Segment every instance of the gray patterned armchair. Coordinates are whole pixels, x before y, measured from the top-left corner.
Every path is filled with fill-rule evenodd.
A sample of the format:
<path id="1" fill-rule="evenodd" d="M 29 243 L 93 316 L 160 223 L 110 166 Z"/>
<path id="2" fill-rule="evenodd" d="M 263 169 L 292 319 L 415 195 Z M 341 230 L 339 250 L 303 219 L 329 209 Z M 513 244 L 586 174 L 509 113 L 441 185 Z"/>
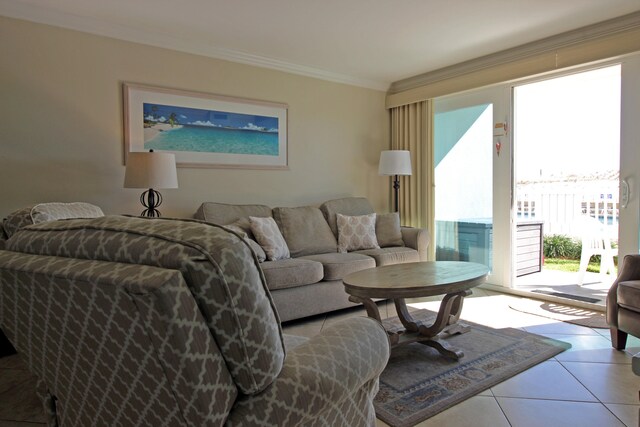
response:
<path id="1" fill-rule="evenodd" d="M 606 315 L 610 330 L 612 345 L 616 349 L 621 350 L 625 349 L 628 335 L 629 334 L 640 338 L 640 255 L 636 254 L 624 256 L 623 262 L 619 270 L 618 275 L 608 292 L 606 307 Z"/>
<path id="2" fill-rule="evenodd" d="M 389 349 L 386 334 L 378 322 L 362 317 L 341 322 L 291 349 L 285 350 L 281 326 L 256 257 L 241 237 L 220 227 L 189 220 L 148 219 L 111 216 L 99 218 L 56 221 L 29 226 L 13 234 L 0 254 L 0 325 L 40 382 L 39 389 L 52 426 L 122 425 L 185 426 L 245 425 L 250 426 L 363 426 L 376 424 L 372 402 L 378 387 L 378 376 L 388 361 Z"/>

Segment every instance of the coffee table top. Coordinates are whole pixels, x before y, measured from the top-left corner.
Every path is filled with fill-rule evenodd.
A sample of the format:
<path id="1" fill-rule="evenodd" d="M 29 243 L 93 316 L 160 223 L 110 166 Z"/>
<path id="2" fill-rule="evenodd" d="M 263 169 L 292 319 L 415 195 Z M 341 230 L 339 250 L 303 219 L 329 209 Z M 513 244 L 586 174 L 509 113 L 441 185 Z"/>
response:
<path id="1" fill-rule="evenodd" d="M 457 261 L 429 261 L 422 262 L 399 264 L 377 267 L 363 270 L 347 275 L 343 280 L 346 292 L 351 295 L 368 298 L 406 298 L 439 295 L 465 291 L 481 284 L 485 281 L 489 271 L 487 266 L 477 263 Z"/>

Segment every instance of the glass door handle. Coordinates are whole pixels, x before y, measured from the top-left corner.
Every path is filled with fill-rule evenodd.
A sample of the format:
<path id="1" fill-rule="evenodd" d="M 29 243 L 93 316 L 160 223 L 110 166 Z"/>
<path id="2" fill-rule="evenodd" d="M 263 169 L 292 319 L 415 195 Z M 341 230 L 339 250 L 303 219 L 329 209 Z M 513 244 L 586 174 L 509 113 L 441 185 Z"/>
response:
<path id="1" fill-rule="evenodd" d="M 623 208 L 627 208 L 630 196 L 629 185 L 626 179 L 625 179 L 620 182 L 621 188 L 621 207 Z"/>

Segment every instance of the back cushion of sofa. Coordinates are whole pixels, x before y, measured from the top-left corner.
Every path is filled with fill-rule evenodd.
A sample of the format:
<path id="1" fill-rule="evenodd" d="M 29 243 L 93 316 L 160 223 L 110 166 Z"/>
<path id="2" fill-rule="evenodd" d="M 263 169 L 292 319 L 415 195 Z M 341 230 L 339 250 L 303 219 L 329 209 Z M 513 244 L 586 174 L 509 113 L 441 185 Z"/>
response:
<path id="1" fill-rule="evenodd" d="M 32 205 L 15 211 L 11 213 L 7 216 L 3 222 L 3 226 L 7 237 L 10 237 L 16 232 L 20 229 L 26 226 L 33 224 L 31 217 L 31 213 Z"/>
<path id="2" fill-rule="evenodd" d="M 321 211 L 314 206 L 292 208 L 282 207 L 273 209 L 273 215 L 285 239 L 290 251 L 291 257 L 298 257 L 307 255 L 337 252 L 337 241 L 323 215 Z"/>
<path id="3" fill-rule="evenodd" d="M 203 202 L 194 215 L 194 218 L 206 221 L 214 224 L 225 225 L 231 224 L 240 219 L 247 218 L 251 216 L 256 217 L 272 217 L 272 210 L 269 206 L 261 205 L 246 205 L 228 204 L 209 202 Z"/>
<path id="4" fill-rule="evenodd" d="M 336 199 L 328 201 L 322 204 L 320 208 L 335 237 L 338 237 L 337 221 L 336 216 L 339 213 L 343 215 L 352 216 L 368 215 L 375 212 L 369 201 L 365 198 L 350 197 L 348 198 Z"/>
<path id="5" fill-rule="evenodd" d="M 179 270 L 183 275 L 226 361 L 238 388 L 245 394 L 257 393 L 269 385 L 281 370 L 284 358 L 284 346 L 278 318 L 261 270 L 248 245 L 236 235 L 218 226 L 187 220 L 146 219 L 134 217 L 107 216 L 103 218 L 49 222 L 24 228 L 7 241 L 7 249 L 26 253 L 147 265 Z"/>

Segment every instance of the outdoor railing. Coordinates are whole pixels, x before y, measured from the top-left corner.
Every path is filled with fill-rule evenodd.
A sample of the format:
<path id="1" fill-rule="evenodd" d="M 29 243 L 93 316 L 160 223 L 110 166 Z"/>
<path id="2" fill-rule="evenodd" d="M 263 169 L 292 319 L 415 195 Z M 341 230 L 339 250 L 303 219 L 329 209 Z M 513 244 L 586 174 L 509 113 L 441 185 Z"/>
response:
<path id="1" fill-rule="evenodd" d="M 515 206 L 517 218 L 521 221 L 531 220 L 544 221 L 544 235 L 561 234 L 577 237 L 581 236 L 577 225 L 580 217 L 586 215 L 596 218 L 607 226 L 611 239 L 617 239 L 618 230 L 619 198 L 618 180 L 614 181 L 566 182 L 533 183 L 518 184 L 516 188 L 516 199 Z"/>

